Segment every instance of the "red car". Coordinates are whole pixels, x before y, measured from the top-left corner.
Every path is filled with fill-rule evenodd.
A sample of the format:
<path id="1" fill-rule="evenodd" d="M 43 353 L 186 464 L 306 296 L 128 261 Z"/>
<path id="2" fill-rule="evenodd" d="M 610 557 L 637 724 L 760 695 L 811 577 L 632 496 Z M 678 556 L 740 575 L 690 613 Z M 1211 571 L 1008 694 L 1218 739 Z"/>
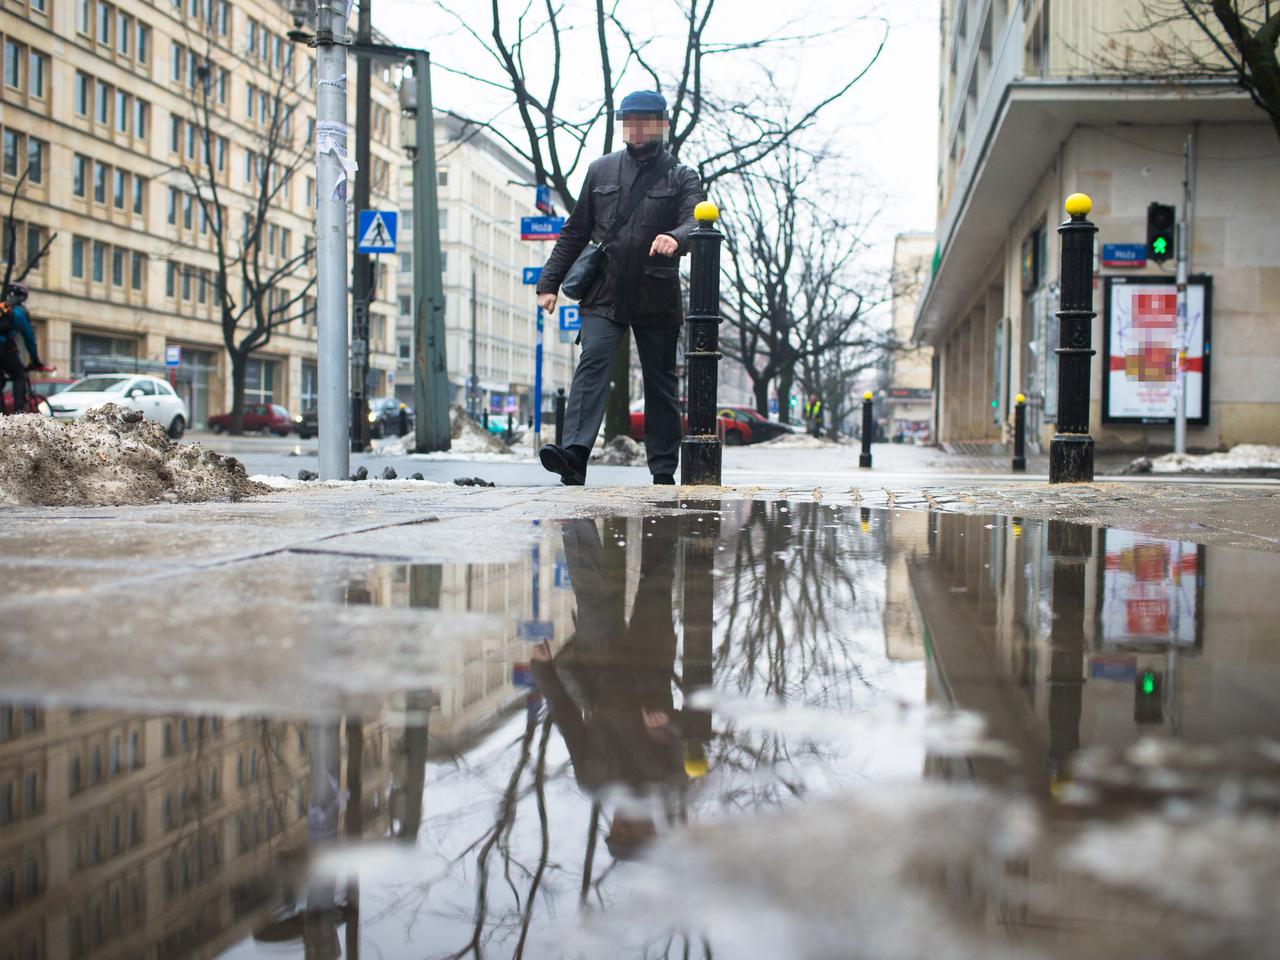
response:
<path id="1" fill-rule="evenodd" d="M 64 390 L 76 380 L 68 378 L 31 379 L 31 389 L 36 395 L 47 398 Z M 8 384 L 0 397 L 0 409 L 5 414 L 12 414 L 12 386 Z"/>
<path id="2" fill-rule="evenodd" d="M 245 431 L 261 431 L 273 433 L 282 437 L 290 434 L 294 428 L 295 422 L 286 408 L 278 404 L 260 403 L 245 403 L 243 427 Z M 227 413 L 208 417 L 209 430 L 220 434 L 230 429 L 231 415 Z"/>
<path id="3" fill-rule="evenodd" d="M 740 445 L 752 442 L 750 426 L 745 423 L 741 423 L 728 413 L 728 408 L 720 409 L 716 429 L 726 445 Z M 644 417 L 643 404 L 630 411 L 630 437 L 638 442 L 644 442 Z M 687 416 L 682 416 L 682 431 L 687 432 L 688 423 Z"/>

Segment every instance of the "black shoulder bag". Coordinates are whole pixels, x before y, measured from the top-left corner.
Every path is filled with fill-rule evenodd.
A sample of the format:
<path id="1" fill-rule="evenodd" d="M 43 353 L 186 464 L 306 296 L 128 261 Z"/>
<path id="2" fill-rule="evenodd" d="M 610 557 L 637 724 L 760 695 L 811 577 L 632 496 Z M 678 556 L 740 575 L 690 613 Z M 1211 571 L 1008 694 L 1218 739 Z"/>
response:
<path id="1" fill-rule="evenodd" d="M 599 244 L 590 241 L 570 267 L 561 285 L 563 293 L 570 299 L 579 300 L 586 296 L 593 286 L 606 258 L 606 250 L 638 206 L 642 197 L 653 184 L 676 164 L 675 158 L 667 154 L 638 176 Z"/>

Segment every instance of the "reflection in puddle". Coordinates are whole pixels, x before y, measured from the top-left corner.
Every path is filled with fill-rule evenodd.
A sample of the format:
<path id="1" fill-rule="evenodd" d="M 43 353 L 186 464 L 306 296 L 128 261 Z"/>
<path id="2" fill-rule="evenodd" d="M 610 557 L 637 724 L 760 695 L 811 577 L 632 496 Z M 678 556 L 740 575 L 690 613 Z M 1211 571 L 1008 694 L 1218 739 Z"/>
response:
<path id="1" fill-rule="evenodd" d="M 1275 558 L 1066 524 L 771 503 L 690 501 L 654 516 L 542 523 L 519 564 L 374 566 L 338 585 L 317 586 L 314 604 L 416 610 L 456 620 L 458 636 L 434 686 L 386 691 L 381 711 L 282 718 L 256 703 L 237 714 L 170 715 L 24 704 L 0 704 L 0 958 L 248 956 L 908 956 L 1265 955 L 1279 932 L 1268 897 L 1280 875 L 1280 749 L 1269 738 L 1277 727 Z"/>

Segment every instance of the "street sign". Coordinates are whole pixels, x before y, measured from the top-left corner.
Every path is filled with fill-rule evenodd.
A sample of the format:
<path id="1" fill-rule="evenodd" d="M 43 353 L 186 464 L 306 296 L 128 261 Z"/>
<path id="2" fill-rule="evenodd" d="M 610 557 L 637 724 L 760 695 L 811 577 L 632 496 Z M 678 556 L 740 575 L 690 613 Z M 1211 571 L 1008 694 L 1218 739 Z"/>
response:
<path id="1" fill-rule="evenodd" d="M 1102 263 L 1103 267 L 1145 267 L 1147 263 L 1147 248 L 1145 244 L 1137 243 L 1125 243 L 1123 244 L 1103 244 Z"/>
<path id="2" fill-rule="evenodd" d="M 550 215 L 553 213 L 551 189 L 548 185 L 543 184 L 536 187 L 535 200 L 535 208 L 545 214 Z"/>
<path id="3" fill-rule="evenodd" d="M 528 620 L 519 622 L 517 638 L 520 640 L 537 642 L 542 641 L 551 641 L 554 637 L 554 623 L 550 621 Z"/>
<path id="4" fill-rule="evenodd" d="M 397 211 L 385 211 L 367 210 L 359 212 L 357 230 L 359 238 L 357 250 L 361 253 L 395 253 L 398 216 Z"/>
<path id="5" fill-rule="evenodd" d="M 581 321 L 578 305 L 567 305 L 560 308 L 559 317 L 559 330 L 567 332 L 581 330 Z"/>
<path id="6" fill-rule="evenodd" d="M 165 364 L 169 367 L 177 367 L 181 365 L 181 347 L 177 345 L 166 345 Z"/>
<path id="7" fill-rule="evenodd" d="M 526 267 L 522 269 L 522 281 L 523 285 L 536 285 L 539 281 L 542 270 L 542 266 L 535 266 L 533 267 Z"/>
<path id="8" fill-rule="evenodd" d="M 540 217 L 522 217 L 520 222 L 521 228 L 521 239 L 538 241 L 558 239 L 564 223 L 564 217 L 542 216 Z"/>

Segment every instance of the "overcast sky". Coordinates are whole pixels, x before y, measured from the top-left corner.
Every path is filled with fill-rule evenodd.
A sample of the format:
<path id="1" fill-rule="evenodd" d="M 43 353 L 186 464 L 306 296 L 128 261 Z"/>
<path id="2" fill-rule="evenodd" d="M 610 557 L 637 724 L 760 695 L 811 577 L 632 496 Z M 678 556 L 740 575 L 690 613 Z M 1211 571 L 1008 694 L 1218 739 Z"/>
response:
<path id="1" fill-rule="evenodd" d="M 938 0 L 718 0 L 705 36 L 712 42 L 744 42 L 768 36 L 819 35 L 823 38 L 788 43 L 767 57 L 752 53 L 706 59 L 706 87 L 731 97 L 754 84 L 768 83 L 763 68 L 770 69 L 775 84 L 799 105 L 820 99 L 866 65 L 883 39 L 884 48 L 867 73 L 845 97 L 822 114 L 820 135 L 832 140 L 853 183 L 876 199 L 882 208 L 876 231 L 876 247 L 884 250 L 895 232 L 932 229 L 935 221 L 938 42 Z M 501 81 L 501 74 L 462 25 L 431 0 L 371 0 L 374 26 L 400 44 L 426 47 L 433 56 L 433 94 L 436 106 L 503 124 L 519 135 L 509 93 L 448 72 L 449 67 Z M 594 20 L 595 0 L 561 0 L 564 59 L 560 78 L 562 103 L 585 111 L 601 99 Z M 646 55 L 670 71 L 674 86 L 684 46 L 676 0 L 616 0 L 620 16 L 637 37 L 651 43 Z M 491 30 L 489 0 L 446 0 L 448 6 L 485 38 Z M 531 44 L 526 64 L 536 83 L 550 81 L 550 49 Z M 516 18 L 528 0 L 502 0 L 507 36 L 515 36 Z M 653 86 L 641 72 L 627 73 L 622 92 Z M 544 3 L 534 0 L 530 23 L 538 19 Z"/>

